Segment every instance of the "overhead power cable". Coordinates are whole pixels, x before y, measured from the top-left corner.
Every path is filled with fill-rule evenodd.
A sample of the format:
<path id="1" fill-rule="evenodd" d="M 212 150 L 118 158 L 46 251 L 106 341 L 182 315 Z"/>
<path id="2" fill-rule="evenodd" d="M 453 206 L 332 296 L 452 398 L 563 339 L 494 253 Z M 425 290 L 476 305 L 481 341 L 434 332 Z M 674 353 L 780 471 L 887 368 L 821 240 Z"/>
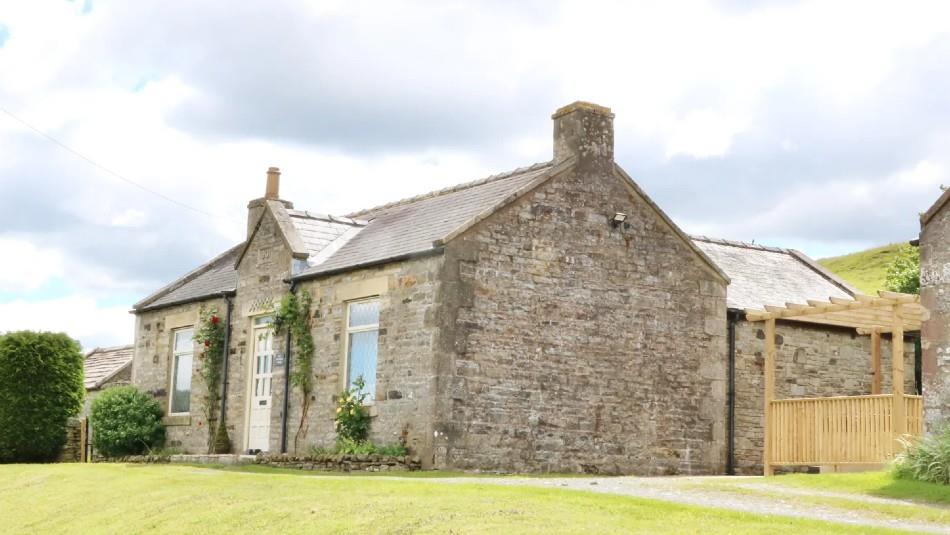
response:
<path id="1" fill-rule="evenodd" d="M 225 218 L 226 216 L 217 215 L 187 204 L 132 180 L 106 167 L 67 145 L 4 108 L 0 105 L 0 111 L 29 129 L 66 151 L 83 160 L 104 172 L 126 183 L 178 206 L 202 215 L 213 218 Z"/>

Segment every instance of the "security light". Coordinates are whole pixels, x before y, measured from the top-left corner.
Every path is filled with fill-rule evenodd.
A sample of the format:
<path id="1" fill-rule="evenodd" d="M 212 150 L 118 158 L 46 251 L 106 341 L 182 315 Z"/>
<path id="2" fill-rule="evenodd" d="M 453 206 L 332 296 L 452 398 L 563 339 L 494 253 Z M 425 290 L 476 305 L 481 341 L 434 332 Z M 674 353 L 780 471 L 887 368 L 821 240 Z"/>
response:
<path id="1" fill-rule="evenodd" d="M 615 213 L 611 219 L 611 224 L 614 229 L 618 227 L 625 222 L 627 218 L 627 214 L 620 212 Z"/>

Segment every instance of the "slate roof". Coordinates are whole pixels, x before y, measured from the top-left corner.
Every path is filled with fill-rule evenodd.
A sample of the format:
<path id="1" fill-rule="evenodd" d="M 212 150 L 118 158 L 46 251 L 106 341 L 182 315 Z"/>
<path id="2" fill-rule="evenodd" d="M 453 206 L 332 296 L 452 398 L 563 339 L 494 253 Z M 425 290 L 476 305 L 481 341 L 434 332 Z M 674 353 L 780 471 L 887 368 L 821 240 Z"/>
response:
<path id="1" fill-rule="evenodd" d="M 234 263 L 244 243 L 240 243 L 217 257 L 135 304 L 132 309 L 141 311 L 188 302 L 223 293 L 235 291 L 238 278 Z"/>
<path id="2" fill-rule="evenodd" d="M 765 305 L 784 306 L 786 302 L 805 304 L 808 299 L 827 299 L 831 297 L 851 298 L 858 291 L 822 267 L 804 254 L 794 250 L 716 239 L 694 235 L 693 242 L 728 275 L 731 281 L 727 289 L 727 306 L 732 309 L 761 308 Z"/>
<path id="3" fill-rule="evenodd" d="M 366 222 L 347 217 L 339 217 L 292 209 L 287 211 L 294 227 L 310 254 L 307 260 L 311 266 L 322 262 L 358 233 L 366 226 Z"/>
<path id="4" fill-rule="evenodd" d="M 366 221 L 365 227 L 350 238 L 324 260 L 296 275 L 298 279 L 380 262 L 435 250 L 436 242 L 484 212 L 493 208 L 517 191 L 544 175 L 554 167 L 550 161 L 517 170 L 362 211 L 347 215 L 353 219 Z"/>
<path id="5" fill-rule="evenodd" d="M 84 387 L 88 390 L 94 390 L 99 388 L 106 382 L 131 364 L 133 356 L 133 345 L 120 346 L 94 349 L 85 356 L 84 363 Z"/>

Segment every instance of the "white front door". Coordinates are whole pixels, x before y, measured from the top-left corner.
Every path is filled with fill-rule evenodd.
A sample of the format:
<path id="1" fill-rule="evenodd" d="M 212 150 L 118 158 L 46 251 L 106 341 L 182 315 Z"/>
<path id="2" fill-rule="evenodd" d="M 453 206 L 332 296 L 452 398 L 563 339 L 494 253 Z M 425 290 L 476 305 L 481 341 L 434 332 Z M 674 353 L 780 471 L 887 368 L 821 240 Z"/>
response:
<path id="1" fill-rule="evenodd" d="M 269 451 L 272 382 L 274 350 L 274 337 L 269 317 L 266 318 L 255 318 L 253 332 L 254 348 L 251 362 L 252 368 L 250 380 L 248 439 L 248 450 Z"/>

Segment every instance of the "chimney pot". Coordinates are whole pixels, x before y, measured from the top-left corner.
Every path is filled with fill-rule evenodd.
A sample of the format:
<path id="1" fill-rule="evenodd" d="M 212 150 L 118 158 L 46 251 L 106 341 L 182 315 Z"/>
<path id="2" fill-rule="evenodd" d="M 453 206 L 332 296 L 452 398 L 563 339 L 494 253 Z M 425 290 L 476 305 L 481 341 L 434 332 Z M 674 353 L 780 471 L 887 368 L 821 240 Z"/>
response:
<path id="1" fill-rule="evenodd" d="M 279 199 L 279 192 L 280 170 L 276 167 L 269 167 L 267 174 L 267 179 L 264 199 L 275 200 Z"/>
<path id="2" fill-rule="evenodd" d="M 606 169 L 613 166 L 614 148 L 613 114 L 609 108 L 588 102 L 578 101 L 556 110 L 552 116 L 554 124 L 554 162 L 559 163 L 576 156 L 578 166 L 596 165 Z"/>

